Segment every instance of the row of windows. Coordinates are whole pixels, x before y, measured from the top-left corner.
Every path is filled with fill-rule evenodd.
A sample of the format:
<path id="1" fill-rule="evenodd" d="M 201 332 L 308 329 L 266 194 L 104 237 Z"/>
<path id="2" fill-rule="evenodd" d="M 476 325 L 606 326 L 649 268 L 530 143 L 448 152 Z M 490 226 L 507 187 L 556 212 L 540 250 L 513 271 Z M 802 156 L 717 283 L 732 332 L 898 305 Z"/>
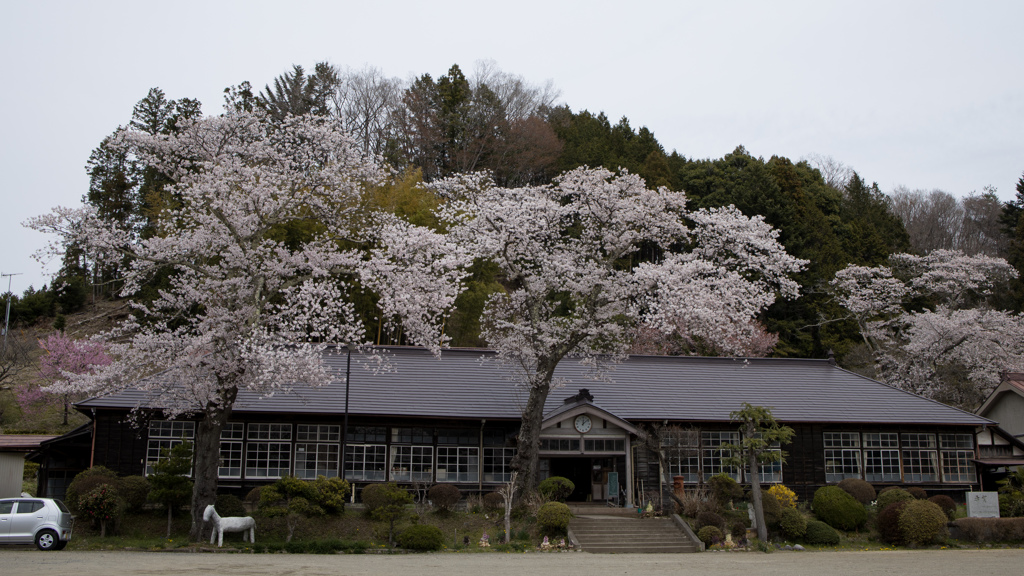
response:
<path id="1" fill-rule="evenodd" d="M 695 483 L 703 481 L 717 474 L 726 474 L 738 481 L 743 481 L 743 473 L 740 469 L 726 465 L 733 452 L 724 446 L 729 444 L 736 445 L 740 441 L 739 432 L 723 431 L 700 431 L 702 432 L 663 439 L 662 448 L 666 455 L 671 476 L 682 476 L 686 483 Z M 781 462 L 772 462 L 760 466 L 759 474 L 761 483 L 779 483 L 783 482 Z M 773 447 L 772 451 L 781 452 L 781 448 Z"/>
<path id="2" fill-rule="evenodd" d="M 966 434 L 825 432 L 824 437 L 825 474 L 827 482 L 838 482 L 846 478 L 857 478 L 872 482 L 901 482 L 910 483 L 929 482 L 972 483 L 976 482 L 976 471 L 972 461 L 975 457 L 973 435 Z"/>
<path id="3" fill-rule="evenodd" d="M 350 430 L 349 438 L 356 443 L 346 445 L 345 478 L 356 481 L 441 482 L 479 482 L 483 473 L 483 482 L 508 482 L 511 478 L 511 462 L 516 449 L 503 447 L 484 447 L 482 467 L 480 446 L 390 445 L 365 442 L 384 442 L 386 428 L 356 427 Z M 302 479 L 314 479 L 318 476 L 335 477 L 339 475 L 340 443 L 340 425 L 295 425 L 294 438 L 291 424 L 251 424 L 227 423 L 221 432 L 219 478 L 275 479 L 290 474 Z M 151 423 L 147 453 L 146 474 L 152 473 L 152 466 L 162 458 L 162 450 L 194 437 L 195 430 L 193 422 L 174 422 L 177 426 L 166 426 L 172 422 L 156 421 Z M 432 431 L 425 429 L 408 429 L 394 428 L 391 436 L 397 441 L 432 441 Z M 439 440 L 451 440 L 453 444 L 466 444 L 471 436 L 480 440 L 475 432 L 457 433 L 447 431 L 439 435 Z"/>

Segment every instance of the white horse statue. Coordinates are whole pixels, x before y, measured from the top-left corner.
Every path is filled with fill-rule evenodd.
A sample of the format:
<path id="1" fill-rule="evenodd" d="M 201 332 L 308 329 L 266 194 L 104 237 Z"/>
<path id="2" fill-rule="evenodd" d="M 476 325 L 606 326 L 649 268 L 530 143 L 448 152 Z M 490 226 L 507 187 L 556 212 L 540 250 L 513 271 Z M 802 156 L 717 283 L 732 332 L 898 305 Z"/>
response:
<path id="1" fill-rule="evenodd" d="M 221 517 L 216 511 L 213 504 L 206 506 L 203 517 L 204 522 L 213 522 L 213 529 L 210 542 L 212 545 L 216 536 L 218 548 L 222 546 L 224 532 L 243 532 L 243 541 L 246 541 L 246 532 L 248 532 L 248 542 L 254 543 L 255 525 L 255 520 L 251 517 Z"/>

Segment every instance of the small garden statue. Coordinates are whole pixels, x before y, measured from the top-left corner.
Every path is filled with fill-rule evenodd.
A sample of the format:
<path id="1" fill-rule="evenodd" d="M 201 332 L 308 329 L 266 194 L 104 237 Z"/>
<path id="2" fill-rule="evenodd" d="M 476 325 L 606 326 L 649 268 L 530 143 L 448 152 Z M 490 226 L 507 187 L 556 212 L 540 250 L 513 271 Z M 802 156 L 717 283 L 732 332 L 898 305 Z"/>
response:
<path id="1" fill-rule="evenodd" d="M 561 538 L 558 544 L 558 548 L 560 549 L 564 549 L 568 548 L 566 543 L 565 538 Z"/>
<path id="2" fill-rule="evenodd" d="M 540 546 L 541 550 L 550 550 L 552 546 L 551 545 L 548 536 L 544 536 L 543 540 Z"/>
<path id="3" fill-rule="evenodd" d="M 489 536 L 485 533 L 484 533 L 481 538 L 478 544 L 479 547 L 490 547 L 489 540 Z"/>
<path id="4" fill-rule="evenodd" d="M 243 542 L 248 534 L 248 542 L 254 543 L 254 534 L 255 522 L 252 517 L 220 517 L 212 504 L 207 506 L 204 512 L 203 519 L 206 522 L 213 521 L 213 528 L 210 543 L 212 544 L 216 536 L 218 547 L 222 546 L 224 532 L 243 532 Z"/>

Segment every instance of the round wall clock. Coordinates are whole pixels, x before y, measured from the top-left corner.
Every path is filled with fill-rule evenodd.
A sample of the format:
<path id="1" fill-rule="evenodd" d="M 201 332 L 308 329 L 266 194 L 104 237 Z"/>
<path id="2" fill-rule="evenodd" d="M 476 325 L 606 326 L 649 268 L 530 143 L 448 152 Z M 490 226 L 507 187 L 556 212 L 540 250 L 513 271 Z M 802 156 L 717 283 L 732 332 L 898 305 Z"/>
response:
<path id="1" fill-rule="evenodd" d="M 585 433 L 589 431 L 592 426 L 592 422 L 590 417 L 586 415 L 580 415 L 575 418 L 574 422 L 574 426 L 577 431 L 581 433 Z"/>

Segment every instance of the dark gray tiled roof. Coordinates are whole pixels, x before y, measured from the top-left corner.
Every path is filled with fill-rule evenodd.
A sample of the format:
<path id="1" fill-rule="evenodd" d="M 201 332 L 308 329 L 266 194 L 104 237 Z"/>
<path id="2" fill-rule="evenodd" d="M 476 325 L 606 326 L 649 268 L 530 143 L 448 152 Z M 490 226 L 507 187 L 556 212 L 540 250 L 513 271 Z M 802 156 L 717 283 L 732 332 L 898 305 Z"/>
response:
<path id="1" fill-rule="evenodd" d="M 739 409 L 743 402 L 771 407 L 779 421 L 793 422 L 984 425 L 992 421 L 888 386 L 834 366 L 823 360 L 633 356 L 607 370 L 599 381 L 590 377 L 591 370 L 571 360 L 562 361 L 556 375 L 567 383 L 550 394 L 545 413 L 551 413 L 580 388 L 588 388 L 595 398 L 594 403 L 625 420 L 728 421 L 730 412 Z M 373 362 L 359 352 L 353 354 L 349 413 L 417 417 L 518 419 L 528 394 L 513 384 L 509 370 L 493 360 L 495 354 L 480 350 L 445 350 L 440 359 L 419 348 L 389 348 L 388 357 L 392 370 L 372 372 Z M 290 392 L 262 398 L 246 391 L 239 394 L 235 412 L 322 414 L 343 414 L 345 394 L 344 379 L 346 352 L 326 353 L 325 361 L 340 377 L 332 384 L 319 388 L 297 386 Z M 77 405 L 82 408 L 132 408 L 149 405 L 145 393 L 129 391 L 110 396 L 90 399 Z"/>

